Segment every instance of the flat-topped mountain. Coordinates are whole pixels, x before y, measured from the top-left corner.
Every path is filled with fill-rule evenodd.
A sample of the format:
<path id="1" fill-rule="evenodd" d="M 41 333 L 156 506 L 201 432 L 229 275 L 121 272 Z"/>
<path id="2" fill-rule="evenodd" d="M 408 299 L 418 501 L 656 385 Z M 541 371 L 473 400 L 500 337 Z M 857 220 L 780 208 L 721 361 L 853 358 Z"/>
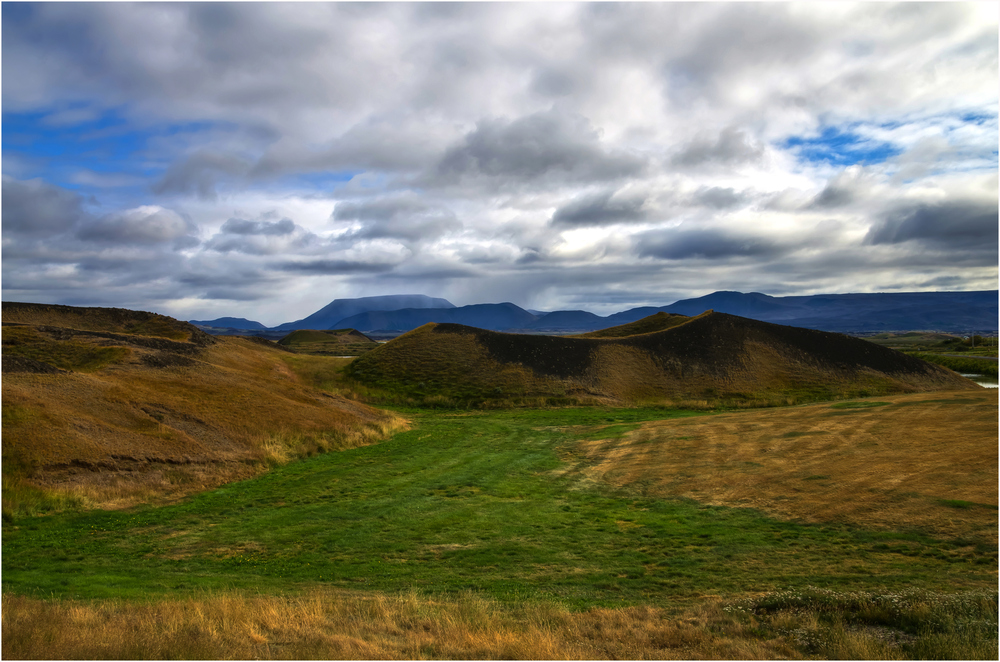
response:
<path id="1" fill-rule="evenodd" d="M 223 317 L 212 320 L 188 320 L 192 324 L 203 327 L 244 330 L 265 330 L 268 328 L 259 322 L 243 318 L 227 317 Z"/>
<path id="2" fill-rule="evenodd" d="M 279 325 L 273 330 L 282 331 L 290 331 L 298 329 L 311 329 L 324 330 L 336 328 L 358 328 L 368 330 L 375 327 L 358 327 L 352 324 L 344 325 L 338 324 L 346 318 L 373 311 L 398 311 L 404 309 L 448 309 L 456 307 L 445 299 L 428 297 L 424 295 L 389 295 L 348 299 L 336 299 L 318 311 L 300 320 Z"/>
<path id="3" fill-rule="evenodd" d="M 536 321 L 537 317 L 511 303 L 477 304 L 446 309 L 407 309 L 391 311 L 368 312 L 343 319 L 332 328 L 353 328 L 364 331 L 408 331 L 429 322 L 455 323 L 487 329 L 499 329 L 522 328 Z"/>
<path id="4" fill-rule="evenodd" d="M 570 397 L 618 402 L 678 402 L 694 400 L 760 404 L 942 389 L 980 388 L 953 372 L 866 341 L 834 333 L 777 325 L 710 311 L 659 331 L 607 338 L 556 337 L 499 333 L 455 324 L 427 324 L 369 352 L 348 367 L 349 374 L 359 381 L 405 394 L 474 400 L 495 398 Z M 649 325 L 665 323 L 654 319 Z M 673 325 L 678 318 L 666 318 Z"/>

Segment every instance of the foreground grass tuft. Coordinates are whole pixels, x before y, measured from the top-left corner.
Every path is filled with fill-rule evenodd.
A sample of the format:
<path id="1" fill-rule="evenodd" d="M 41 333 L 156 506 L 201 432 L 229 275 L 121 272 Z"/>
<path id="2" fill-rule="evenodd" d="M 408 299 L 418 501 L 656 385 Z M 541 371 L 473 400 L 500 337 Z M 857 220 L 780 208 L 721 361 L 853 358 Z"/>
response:
<path id="1" fill-rule="evenodd" d="M 809 588 L 804 590 L 774 592 L 733 602 L 724 607 L 724 612 L 741 616 L 744 622 L 760 628 L 770 635 L 783 635 L 791 639 L 803 653 L 825 659 L 996 659 L 998 652 L 998 595 L 996 591 L 976 591 L 959 594 L 942 594 L 913 589 L 891 593 L 847 592 Z"/>
<path id="2" fill-rule="evenodd" d="M 553 602 L 500 603 L 470 592 L 454 597 L 425 597 L 411 592 L 397 595 L 355 593 L 319 589 L 295 596 L 265 596 L 231 592 L 153 602 L 50 600 L 4 595 L 2 657 L 9 659 L 750 659 L 997 659 L 997 593 L 984 592 L 954 595 L 912 591 L 888 594 L 834 592 L 817 589 L 777 592 L 730 602 L 710 601 L 680 612 L 652 606 L 572 610 Z"/>

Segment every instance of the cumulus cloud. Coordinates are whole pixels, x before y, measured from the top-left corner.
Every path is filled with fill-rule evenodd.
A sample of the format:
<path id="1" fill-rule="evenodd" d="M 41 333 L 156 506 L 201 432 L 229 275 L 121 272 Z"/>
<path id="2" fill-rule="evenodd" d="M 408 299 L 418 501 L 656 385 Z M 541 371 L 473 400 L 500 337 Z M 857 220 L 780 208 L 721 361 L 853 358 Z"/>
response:
<path id="1" fill-rule="evenodd" d="M 540 309 L 585 308 L 602 313 L 725 289 L 752 289 L 774 293 L 912 288 L 993 288 L 996 281 L 997 18 L 993 7 L 975 3 L 838 3 L 814 5 L 739 3 L 449 4 L 3 3 L 2 78 L 4 106 L 3 259 L 5 297 L 70 302 L 118 302 L 203 318 L 215 314 L 268 318 L 275 323 L 303 317 L 333 298 L 396 293 L 401 284 L 461 303 L 508 299 Z"/>
<path id="2" fill-rule="evenodd" d="M 977 201 L 956 200 L 937 204 L 924 203 L 889 212 L 881 220 L 874 224 L 866 237 L 866 241 L 871 244 L 902 244 L 908 242 L 917 242 L 931 245 L 937 248 L 967 248 L 996 253 L 998 242 L 998 206 L 996 200 L 987 202 Z"/>
<path id="3" fill-rule="evenodd" d="M 647 214 L 644 197 L 625 194 L 619 195 L 612 191 L 581 196 L 556 210 L 552 217 L 552 224 L 558 226 L 585 226 L 635 222 L 644 220 Z"/>
<path id="4" fill-rule="evenodd" d="M 357 222 L 361 227 L 347 232 L 347 237 L 361 239 L 389 238 L 415 242 L 429 241 L 461 229 L 462 225 L 452 211 L 439 206 L 433 206 L 412 195 L 405 195 L 360 201 L 346 201 L 338 203 L 332 215 L 332 220 L 339 222 Z"/>
<path id="5" fill-rule="evenodd" d="M 711 186 L 713 187 L 702 186 L 692 197 L 692 201 L 696 204 L 720 210 L 729 209 L 740 206 L 746 201 L 747 197 L 744 193 L 738 192 L 734 189 L 730 187 Z"/>
<path id="6" fill-rule="evenodd" d="M 205 199 L 215 199 L 217 195 L 216 187 L 222 177 L 244 174 L 250 169 L 250 163 L 236 155 L 200 151 L 173 164 L 152 188 L 155 193 L 163 194 L 180 193 L 185 194 L 194 193 Z"/>
<path id="7" fill-rule="evenodd" d="M 288 217 L 277 221 L 265 220 L 273 214 L 265 214 L 261 219 L 251 220 L 240 218 L 230 218 L 221 226 L 220 230 L 204 244 L 206 249 L 220 253 L 240 253 L 250 255 L 271 255 L 304 252 L 322 243 L 319 237 L 299 226 Z"/>
<path id="8" fill-rule="evenodd" d="M 729 166 L 745 164 L 760 160 L 764 153 L 764 146 L 753 140 L 746 132 L 734 127 L 728 127 L 721 132 L 716 139 L 704 138 L 696 139 L 688 144 L 677 154 L 672 159 L 674 164 L 678 166 L 702 166 L 706 165 Z"/>
<path id="9" fill-rule="evenodd" d="M 4 174 L 2 181 L 2 226 L 4 234 L 13 234 L 39 237 L 50 236 L 69 230 L 88 215 L 84 208 L 84 199 L 80 195 L 37 179 L 26 181 L 19 181 Z"/>
<path id="10" fill-rule="evenodd" d="M 642 257 L 651 257 L 666 260 L 701 259 L 716 260 L 735 257 L 773 257 L 783 250 L 774 240 L 765 237 L 734 233 L 716 229 L 692 229 L 681 227 L 673 229 L 650 231 L 639 234 L 635 237 L 636 253 Z"/>
<path id="11" fill-rule="evenodd" d="M 599 134 L 583 116 L 547 111 L 522 117 L 512 121 L 489 119 L 478 122 L 475 130 L 467 134 L 460 143 L 449 148 L 437 166 L 437 178 L 444 183 L 460 182 L 464 179 L 488 178 L 494 180 L 524 183 L 609 181 L 640 174 L 646 165 L 642 157 L 602 144 Z"/>
<path id="12" fill-rule="evenodd" d="M 174 211 L 154 205 L 149 205 L 105 215 L 81 225 L 76 236 L 86 241 L 100 242 L 108 244 L 158 244 L 180 242 L 183 247 L 197 246 L 198 240 L 192 235 L 197 231 L 192 223 Z"/>

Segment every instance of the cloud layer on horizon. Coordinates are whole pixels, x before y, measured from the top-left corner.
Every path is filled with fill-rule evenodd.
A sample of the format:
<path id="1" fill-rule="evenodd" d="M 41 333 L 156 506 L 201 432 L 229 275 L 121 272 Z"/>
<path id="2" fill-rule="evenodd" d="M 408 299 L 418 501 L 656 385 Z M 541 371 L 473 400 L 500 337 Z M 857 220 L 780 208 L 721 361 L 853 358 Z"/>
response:
<path id="1" fill-rule="evenodd" d="M 3 271 L 5 300 L 133 307 L 201 320 L 230 314 L 274 324 L 303 317 L 336 298 L 417 292 L 463 304 L 506 301 L 536 309 L 586 309 L 601 314 L 729 289 L 775 294 L 996 288 L 997 280 L 997 7 L 967 3 L 792 4 L 640 3 L 580 4 L 4 3 L 3 10 Z"/>

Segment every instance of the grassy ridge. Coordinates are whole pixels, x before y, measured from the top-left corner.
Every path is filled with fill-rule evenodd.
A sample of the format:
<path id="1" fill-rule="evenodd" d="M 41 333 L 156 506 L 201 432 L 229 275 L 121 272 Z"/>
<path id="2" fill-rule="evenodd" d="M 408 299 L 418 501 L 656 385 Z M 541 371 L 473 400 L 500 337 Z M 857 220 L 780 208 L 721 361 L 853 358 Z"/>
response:
<path id="1" fill-rule="evenodd" d="M 343 329 L 341 330 L 296 330 L 279 340 L 278 344 L 296 352 L 324 356 L 358 356 L 377 347 L 377 343 L 361 333 L 353 329 Z"/>
<path id="2" fill-rule="evenodd" d="M 189 323 L 153 313 L 114 308 L 84 307 L 13 302 L 2 302 L 3 324 L 18 324 L 41 325 L 105 333 L 110 332 L 164 338 L 177 341 L 206 341 L 207 335 Z"/>
<path id="3" fill-rule="evenodd" d="M 577 335 L 571 337 L 588 338 L 619 338 L 661 331 L 684 323 L 693 318 L 677 314 L 666 313 L 661 311 L 635 322 Z"/>

